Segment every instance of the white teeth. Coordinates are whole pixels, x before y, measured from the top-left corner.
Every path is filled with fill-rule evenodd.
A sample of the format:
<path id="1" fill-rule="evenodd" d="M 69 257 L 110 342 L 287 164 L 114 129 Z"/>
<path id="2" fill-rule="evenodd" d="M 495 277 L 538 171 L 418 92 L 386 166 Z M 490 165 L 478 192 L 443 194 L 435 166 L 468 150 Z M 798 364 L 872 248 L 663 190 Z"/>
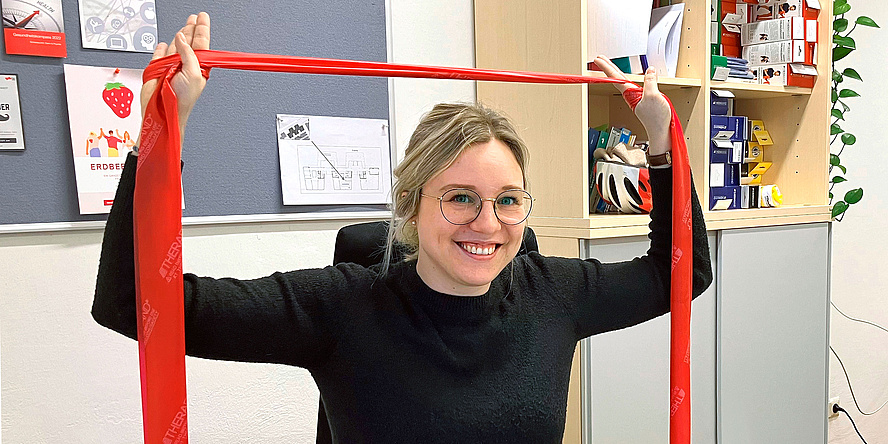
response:
<path id="1" fill-rule="evenodd" d="M 495 247 L 482 248 L 478 248 L 477 246 L 462 244 L 461 246 L 467 251 L 473 254 L 482 255 L 490 255 L 495 251 Z"/>

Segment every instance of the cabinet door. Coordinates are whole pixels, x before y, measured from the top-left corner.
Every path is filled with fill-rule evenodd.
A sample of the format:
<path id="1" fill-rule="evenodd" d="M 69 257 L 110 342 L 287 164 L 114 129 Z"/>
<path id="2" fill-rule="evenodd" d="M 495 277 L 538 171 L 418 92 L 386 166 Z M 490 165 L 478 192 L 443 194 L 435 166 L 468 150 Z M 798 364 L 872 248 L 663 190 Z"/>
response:
<path id="1" fill-rule="evenodd" d="M 585 443 L 667 443 L 669 435 L 669 346 L 670 331 L 668 314 L 627 329 L 601 334 L 584 340 L 581 346 L 582 362 L 583 437 Z M 715 380 L 716 324 L 715 281 L 709 289 L 692 304 L 691 377 L 692 440 L 696 444 L 710 444 L 715 442 Z M 645 236 L 621 239 L 584 240 L 580 251 L 584 258 L 594 257 L 604 262 L 621 261 L 644 255 L 650 243 Z M 710 250 L 715 257 L 716 239 L 714 234 L 709 234 Z"/>
<path id="2" fill-rule="evenodd" d="M 826 405 L 828 377 L 828 315 L 829 223 L 796 226 L 727 230 L 721 232 L 717 272 L 718 292 L 717 304 L 718 322 L 718 428 L 720 444 L 751 443 L 826 443 Z"/>

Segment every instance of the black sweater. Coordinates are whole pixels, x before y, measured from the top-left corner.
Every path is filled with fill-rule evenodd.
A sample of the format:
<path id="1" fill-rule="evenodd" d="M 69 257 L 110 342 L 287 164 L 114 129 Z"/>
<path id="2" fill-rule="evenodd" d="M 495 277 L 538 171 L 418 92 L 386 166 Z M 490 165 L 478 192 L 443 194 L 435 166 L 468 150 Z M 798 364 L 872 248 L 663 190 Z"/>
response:
<path id="1" fill-rule="evenodd" d="M 630 327 L 668 312 L 671 253 L 670 214 L 671 202 L 671 170 L 651 170 L 654 205 L 648 254 L 630 261 L 612 264 L 529 254 L 517 257 L 492 283 L 487 294 L 475 297 L 448 296 L 429 289 L 417 274 L 415 261 L 393 265 L 387 276 L 379 276 L 378 269 L 349 264 L 280 273 L 254 280 L 218 279 L 184 275 L 186 354 L 211 359 L 275 363 L 304 367 L 310 371 L 322 394 L 335 442 L 395 442 L 560 443 L 564 428 L 570 366 L 577 341 L 590 335 Z M 136 161 L 129 155 L 105 231 L 92 314 L 98 323 L 135 339 L 136 317 L 133 256 L 132 205 Z M 694 297 L 703 292 L 712 281 L 708 244 L 700 206 L 693 192 Z"/>

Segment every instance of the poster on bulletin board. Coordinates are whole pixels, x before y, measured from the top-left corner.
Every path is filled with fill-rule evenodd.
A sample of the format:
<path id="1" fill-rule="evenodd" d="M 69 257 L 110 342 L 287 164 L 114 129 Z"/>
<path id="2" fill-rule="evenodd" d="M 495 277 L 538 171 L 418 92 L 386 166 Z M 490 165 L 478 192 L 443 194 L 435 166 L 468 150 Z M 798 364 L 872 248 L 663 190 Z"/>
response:
<path id="1" fill-rule="evenodd" d="M 67 53 L 61 0 L 0 0 L 2 8 L 2 18 L 6 52 L 8 54 L 54 57 L 66 57 Z"/>
<path id="2" fill-rule="evenodd" d="M 65 64 L 64 69 L 77 192 L 81 214 L 94 214 L 109 213 L 126 157 L 135 145 L 141 123 L 141 113 L 139 103 L 135 95 L 141 90 L 141 70 L 85 66 Z"/>
<path id="3" fill-rule="evenodd" d="M 18 76 L 9 74 L 0 74 L 0 150 L 25 150 L 21 107 L 18 85 Z"/>
<path id="4" fill-rule="evenodd" d="M 79 0 L 82 48 L 152 53 L 157 45 L 157 26 L 155 4 L 155 0 Z"/>

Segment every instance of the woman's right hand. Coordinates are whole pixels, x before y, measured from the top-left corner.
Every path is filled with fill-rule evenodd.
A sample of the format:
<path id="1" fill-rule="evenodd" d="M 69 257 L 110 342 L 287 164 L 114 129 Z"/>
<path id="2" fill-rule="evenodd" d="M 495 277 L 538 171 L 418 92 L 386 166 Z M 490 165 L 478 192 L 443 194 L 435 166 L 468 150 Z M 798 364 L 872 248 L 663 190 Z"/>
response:
<path id="1" fill-rule="evenodd" d="M 195 15 L 189 16 L 185 25 L 176 35 L 171 44 L 159 43 L 154 52 L 152 60 L 177 53 L 181 56 L 182 68 L 171 80 L 170 84 L 178 99 L 178 109 L 180 134 L 184 134 L 184 130 L 190 114 L 206 84 L 206 80 L 203 76 L 194 50 L 209 49 L 210 45 L 210 17 L 205 11 Z M 140 95 L 142 115 L 144 116 L 147 104 L 157 88 L 158 80 L 152 79 L 143 84 Z"/>

